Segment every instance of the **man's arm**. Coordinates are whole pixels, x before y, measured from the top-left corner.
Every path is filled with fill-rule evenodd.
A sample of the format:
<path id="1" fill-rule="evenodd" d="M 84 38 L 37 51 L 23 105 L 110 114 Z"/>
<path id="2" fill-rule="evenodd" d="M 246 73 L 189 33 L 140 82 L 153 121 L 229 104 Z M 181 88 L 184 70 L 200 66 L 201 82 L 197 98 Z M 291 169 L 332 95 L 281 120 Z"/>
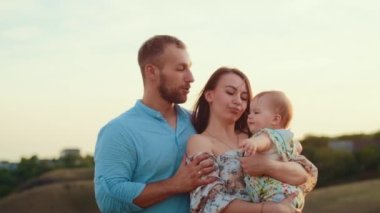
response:
<path id="1" fill-rule="evenodd" d="M 283 162 L 270 159 L 260 154 L 256 154 L 248 157 L 241 158 L 241 163 L 243 170 L 247 173 L 252 176 L 260 176 L 265 175 L 286 183 L 293 185 L 301 185 L 307 181 L 308 175 L 304 168 L 299 164 L 295 162 Z"/>
<path id="2" fill-rule="evenodd" d="M 178 193 L 188 192 L 200 185 L 207 183 L 211 179 L 200 179 L 198 172 L 202 171 L 203 174 L 207 174 L 213 167 L 207 161 L 203 161 L 206 156 L 200 156 L 195 160 L 187 165 L 183 162 L 174 176 L 166 180 L 147 184 L 145 183 L 133 182 L 133 173 L 137 161 L 136 150 L 132 143 L 125 143 L 133 140 L 125 134 L 120 134 L 122 126 L 113 123 L 103 128 L 99 134 L 95 154 L 95 192 L 97 204 L 102 212 L 132 212 L 142 210 L 140 209 L 150 206 Z"/>
<path id="3" fill-rule="evenodd" d="M 94 186 L 95 184 L 95 195 L 98 206 L 101 212 L 132 212 L 141 210 L 141 208 L 133 204 L 133 199 L 145 189 L 145 183 L 131 182 L 137 158 L 136 151 L 132 144 L 126 142 L 128 136 L 121 134 L 124 131 L 119 123 L 114 122 L 106 125 L 99 133 L 94 155 L 95 165 Z"/>

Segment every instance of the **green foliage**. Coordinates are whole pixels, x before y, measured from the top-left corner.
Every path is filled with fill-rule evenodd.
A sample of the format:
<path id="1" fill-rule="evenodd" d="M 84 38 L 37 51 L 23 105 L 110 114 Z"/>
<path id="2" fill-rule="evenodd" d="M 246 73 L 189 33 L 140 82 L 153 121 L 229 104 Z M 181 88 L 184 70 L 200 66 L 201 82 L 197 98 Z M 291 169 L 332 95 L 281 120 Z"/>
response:
<path id="1" fill-rule="evenodd" d="M 30 158 L 22 158 L 17 166 L 15 170 L 0 169 L 0 198 L 8 194 L 14 190 L 19 185 L 48 171 L 60 168 L 81 168 L 85 167 L 88 168 L 92 168 L 94 165 L 93 157 L 88 155 L 84 157 L 76 156 L 68 156 L 64 158 L 48 160 L 40 160 L 37 156 L 33 156 Z"/>
<path id="2" fill-rule="evenodd" d="M 335 138 L 308 136 L 301 142 L 303 146 L 303 154 L 317 166 L 319 171 L 318 183 L 318 187 L 326 186 L 344 182 L 349 182 L 362 179 L 373 178 L 379 177 L 380 173 L 380 143 L 376 143 L 376 141 L 380 142 L 380 132 L 370 135 L 359 134 L 340 136 Z M 361 146 L 353 146 L 357 148 L 351 150 L 335 150 L 329 147 L 329 142 L 339 140 L 352 141 L 353 144 L 360 143 Z M 363 146 L 364 141 L 367 145 Z"/>
<path id="3" fill-rule="evenodd" d="M 47 164 L 40 161 L 37 156 L 33 156 L 29 159 L 25 158 L 22 158 L 15 171 L 13 173 L 19 183 L 37 176 L 51 169 Z"/>
<path id="4" fill-rule="evenodd" d="M 315 158 L 316 159 L 315 163 L 319 170 L 318 186 L 323 186 L 330 185 L 337 182 L 340 180 L 348 178 L 352 179 L 357 172 L 357 162 L 355 158 L 351 153 L 343 151 L 337 151 L 326 148 L 324 148 L 317 151 Z"/>
<path id="5" fill-rule="evenodd" d="M 379 131 L 375 133 L 374 132 L 372 139 L 376 141 L 380 141 L 380 131 Z"/>
<path id="6" fill-rule="evenodd" d="M 336 139 L 343 140 L 356 140 L 354 141 L 363 140 L 367 140 L 372 138 L 372 135 L 360 134 L 353 134 L 349 135 L 345 135 L 337 137 Z"/>
<path id="7" fill-rule="evenodd" d="M 374 170 L 379 171 L 380 169 L 380 151 L 379 147 L 373 144 L 367 146 L 360 150 L 356 153 L 356 157 L 360 166 L 360 170 L 363 171 Z"/>
<path id="8" fill-rule="evenodd" d="M 65 157 L 60 158 L 57 162 L 57 167 L 60 168 L 89 168 L 94 167 L 94 161 L 92 156 L 88 155 L 84 157 L 70 155 Z"/>
<path id="9" fill-rule="evenodd" d="M 2 169 L 0 169 L 0 197 L 1 197 L 11 192 L 13 187 L 15 184 L 15 182 L 12 175 L 10 170 Z"/>

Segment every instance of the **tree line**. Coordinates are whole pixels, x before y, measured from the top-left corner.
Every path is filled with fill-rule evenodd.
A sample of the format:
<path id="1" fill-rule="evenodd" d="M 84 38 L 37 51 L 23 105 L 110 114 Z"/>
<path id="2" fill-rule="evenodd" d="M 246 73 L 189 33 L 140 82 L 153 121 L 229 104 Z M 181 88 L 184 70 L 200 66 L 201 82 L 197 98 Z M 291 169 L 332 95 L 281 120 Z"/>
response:
<path id="1" fill-rule="evenodd" d="M 303 154 L 309 159 L 318 167 L 319 173 L 317 187 L 322 187 L 337 184 L 367 179 L 378 178 L 380 177 L 380 131 L 373 134 L 362 134 L 346 135 L 332 138 L 328 137 L 307 136 L 300 142 L 303 146 Z M 342 141 L 351 142 L 352 146 L 352 149 L 334 149 L 330 144 L 338 141 Z"/>
<path id="2" fill-rule="evenodd" d="M 0 169 L 0 198 L 3 197 L 16 190 L 18 186 L 27 181 L 39 176 L 44 173 L 55 169 L 66 168 L 73 168 L 94 167 L 94 162 L 92 156 L 88 155 L 84 157 L 78 156 L 67 156 L 57 159 L 41 160 L 35 155 L 29 158 L 22 158 L 14 169 Z"/>
<path id="3" fill-rule="evenodd" d="M 305 137 L 301 142 L 303 149 L 302 153 L 318 167 L 319 173 L 317 187 L 321 187 L 366 179 L 380 177 L 380 131 L 373 134 L 363 134 L 345 135 L 337 137 L 311 136 Z M 0 198 L 3 197 L 16 190 L 19 185 L 27 181 L 39 176 L 44 173 L 55 169 L 64 168 L 79 168 L 86 167 L 93 168 L 94 164 L 93 157 L 88 155 L 84 157 L 78 156 L 68 156 L 50 160 L 42 160 L 35 156 L 28 158 L 22 158 L 15 169 L 0 169 Z M 359 148 L 347 149 L 334 149 L 329 145 L 335 141 L 350 141 L 354 146 Z M 364 146 L 355 146 L 361 143 Z"/>

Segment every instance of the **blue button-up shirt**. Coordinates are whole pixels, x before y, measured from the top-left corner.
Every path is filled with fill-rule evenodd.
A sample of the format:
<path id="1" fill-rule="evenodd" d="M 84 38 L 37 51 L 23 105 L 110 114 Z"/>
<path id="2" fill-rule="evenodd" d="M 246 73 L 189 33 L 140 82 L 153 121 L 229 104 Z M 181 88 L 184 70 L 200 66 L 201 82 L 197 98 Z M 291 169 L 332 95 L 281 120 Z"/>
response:
<path id="1" fill-rule="evenodd" d="M 102 212 L 133 212 L 137 211 L 146 212 L 189 212 L 189 198 L 188 194 L 181 194 L 173 196 L 148 208 L 143 209 L 133 203 L 133 201 L 143 190 L 146 184 L 167 179 L 175 174 L 185 153 L 187 141 L 191 135 L 195 134 L 195 130 L 191 124 L 189 112 L 176 105 L 177 117 L 177 125 L 175 129 L 171 127 L 161 114 L 161 113 L 146 106 L 139 99 L 134 107 L 111 121 L 102 128 L 99 133 L 95 151 L 95 177 L 94 177 L 96 200 L 99 207 Z"/>

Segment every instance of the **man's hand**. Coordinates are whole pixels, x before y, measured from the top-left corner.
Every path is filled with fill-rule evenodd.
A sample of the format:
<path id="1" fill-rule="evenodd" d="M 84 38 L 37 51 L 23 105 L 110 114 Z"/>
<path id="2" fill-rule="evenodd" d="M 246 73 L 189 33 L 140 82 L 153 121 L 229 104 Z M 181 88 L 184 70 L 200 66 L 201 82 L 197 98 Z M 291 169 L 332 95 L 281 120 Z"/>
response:
<path id="1" fill-rule="evenodd" d="M 204 153 L 195 157 L 192 161 L 187 164 L 186 161 L 186 157 L 182 160 L 181 164 L 176 173 L 170 180 L 170 184 L 174 191 L 178 193 L 183 193 L 192 191 L 199 186 L 208 184 L 216 180 L 218 178 L 211 176 L 207 176 L 214 171 L 214 162 L 207 153 Z"/>
<path id="2" fill-rule="evenodd" d="M 210 183 L 216 180 L 218 178 L 209 176 L 210 173 L 214 171 L 214 164 L 213 160 L 209 158 L 210 156 L 205 153 L 198 156 L 188 163 L 186 163 L 186 158 L 184 157 L 179 168 L 174 176 L 168 179 L 161 181 L 153 183 L 147 184 L 143 191 L 139 196 L 135 198 L 133 202 L 140 207 L 145 208 L 152 205 L 162 201 L 167 198 L 176 194 L 182 193 L 186 193 L 190 192 L 196 188 L 196 187 Z"/>

